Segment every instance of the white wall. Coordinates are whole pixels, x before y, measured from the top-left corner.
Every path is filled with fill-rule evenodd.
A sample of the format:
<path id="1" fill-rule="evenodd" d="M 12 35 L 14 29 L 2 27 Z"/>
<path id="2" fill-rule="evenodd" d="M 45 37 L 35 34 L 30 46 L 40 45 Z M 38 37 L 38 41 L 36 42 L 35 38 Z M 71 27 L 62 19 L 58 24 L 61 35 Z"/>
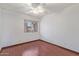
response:
<path id="1" fill-rule="evenodd" d="M 14 11 L 11 11 L 11 10 L 1 9 L 1 17 L 2 17 L 2 19 L 0 19 L 0 21 L 2 20 L 3 22 L 2 23 L 3 25 L 1 25 L 1 22 L 0 22 L 0 28 L 3 27 L 2 31 L 3 30 L 2 34 L 4 34 L 2 35 L 2 38 L 0 42 L 1 43 L 1 47 L 11 46 L 10 45 L 18 44 L 18 43 L 23 43 L 24 42 L 32 41 L 33 40 L 39 39 L 40 37 L 39 33 L 24 33 L 24 19 L 26 19 L 26 20 L 28 19 L 31 20 L 32 19 L 32 20 L 37 20 L 37 19 L 35 19 L 33 17 L 29 17 L 30 16 L 24 15 L 25 14 L 18 13 Z M 1 31 L 1 30 L 0 31 Z M 1 34 L 1 33 L 0 33 Z M 0 36 L 1 36 L 1 35 Z"/>
<path id="2" fill-rule="evenodd" d="M 2 21 L 1 18 L 2 20 L 1 13 L 1 8 L 0 10 L 0 47 L 1 49 L 1 45 L 2 33 Z"/>
<path id="3" fill-rule="evenodd" d="M 40 27 L 41 33 L 42 37 L 43 35 L 43 40 L 45 40 L 52 43 L 59 45 L 72 50 L 79 52 L 79 5 L 75 5 L 70 7 L 69 7 L 60 14 L 53 14 L 45 16 L 41 21 Z"/>

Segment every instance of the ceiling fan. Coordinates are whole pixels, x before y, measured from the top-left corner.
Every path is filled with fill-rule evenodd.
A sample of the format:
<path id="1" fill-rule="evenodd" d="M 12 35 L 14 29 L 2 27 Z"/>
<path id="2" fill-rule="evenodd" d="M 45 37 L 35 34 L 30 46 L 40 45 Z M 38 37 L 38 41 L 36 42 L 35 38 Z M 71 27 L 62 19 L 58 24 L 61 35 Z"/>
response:
<path id="1" fill-rule="evenodd" d="M 31 10 L 29 12 L 34 14 L 38 14 L 46 12 L 45 11 L 45 10 L 42 4 L 40 3 L 27 3 L 27 4 Z"/>

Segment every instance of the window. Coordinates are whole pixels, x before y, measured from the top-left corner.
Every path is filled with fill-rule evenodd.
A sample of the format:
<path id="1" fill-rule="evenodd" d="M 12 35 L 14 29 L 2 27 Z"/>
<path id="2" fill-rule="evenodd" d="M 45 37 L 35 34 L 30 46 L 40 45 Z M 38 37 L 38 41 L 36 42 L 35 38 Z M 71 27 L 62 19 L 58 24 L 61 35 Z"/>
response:
<path id="1" fill-rule="evenodd" d="M 27 32 L 38 32 L 38 23 L 40 22 L 36 21 L 28 20 L 24 20 L 24 30 L 25 34 Z"/>

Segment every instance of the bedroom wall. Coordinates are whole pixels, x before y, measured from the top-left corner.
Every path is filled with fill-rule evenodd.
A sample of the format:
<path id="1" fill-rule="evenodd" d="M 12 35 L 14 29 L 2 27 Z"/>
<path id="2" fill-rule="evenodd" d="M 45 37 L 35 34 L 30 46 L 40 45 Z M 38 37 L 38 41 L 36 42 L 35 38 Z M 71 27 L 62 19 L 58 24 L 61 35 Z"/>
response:
<path id="1" fill-rule="evenodd" d="M 2 35 L 2 37 L 0 43 L 1 43 L 1 47 L 6 47 L 6 46 L 14 45 L 15 44 L 31 41 L 33 40 L 39 39 L 40 37 L 39 33 L 24 33 L 24 19 L 28 20 L 29 19 L 29 20 L 36 20 L 37 21 L 38 19 L 36 19 L 32 17 L 29 17 L 29 16 L 19 13 L 15 11 L 12 11 L 12 10 L 1 9 L 1 17 L 2 17 L 2 19 L 0 19 L 0 21 L 4 21 L 2 22 L 3 25 L 0 25 L 1 26 L 4 28 L 2 30 L 3 30 L 2 34 L 0 36 Z M 0 23 L 1 24 L 1 23 Z M 1 30 L 0 31 L 1 31 Z M 2 35 L 3 34 L 3 35 Z"/>
<path id="2" fill-rule="evenodd" d="M 1 8 L 0 10 L 0 47 L 1 49 L 1 45 L 2 33 L 2 21 L 1 18 L 2 20 L 1 13 Z"/>
<path id="3" fill-rule="evenodd" d="M 57 14 L 51 14 L 46 16 L 41 20 L 40 29 L 43 40 L 56 44 L 64 47 L 75 51 L 79 52 L 79 5 L 74 5 L 72 6 L 71 6 L 66 9 L 61 13 Z"/>

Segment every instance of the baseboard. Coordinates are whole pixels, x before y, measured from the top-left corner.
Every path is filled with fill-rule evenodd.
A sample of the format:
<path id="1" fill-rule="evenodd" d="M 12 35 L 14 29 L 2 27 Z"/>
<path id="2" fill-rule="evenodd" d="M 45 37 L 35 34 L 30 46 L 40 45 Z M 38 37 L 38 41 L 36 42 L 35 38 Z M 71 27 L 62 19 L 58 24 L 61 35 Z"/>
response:
<path id="1" fill-rule="evenodd" d="M 26 42 L 20 43 L 14 45 L 3 47 L 2 49 L 8 48 L 21 45 L 23 44 L 32 43 L 30 42 L 40 41 L 40 39 L 35 40 L 30 41 Z"/>
<path id="2" fill-rule="evenodd" d="M 70 51 L 79 55 L 79 52 L 77 52 L 73 50 L 63 47 L 59 45 L 48 42 L 40 39 L 39 40 L 47 43 L 53 45 L 61 48 L 66 50 Z"/>

